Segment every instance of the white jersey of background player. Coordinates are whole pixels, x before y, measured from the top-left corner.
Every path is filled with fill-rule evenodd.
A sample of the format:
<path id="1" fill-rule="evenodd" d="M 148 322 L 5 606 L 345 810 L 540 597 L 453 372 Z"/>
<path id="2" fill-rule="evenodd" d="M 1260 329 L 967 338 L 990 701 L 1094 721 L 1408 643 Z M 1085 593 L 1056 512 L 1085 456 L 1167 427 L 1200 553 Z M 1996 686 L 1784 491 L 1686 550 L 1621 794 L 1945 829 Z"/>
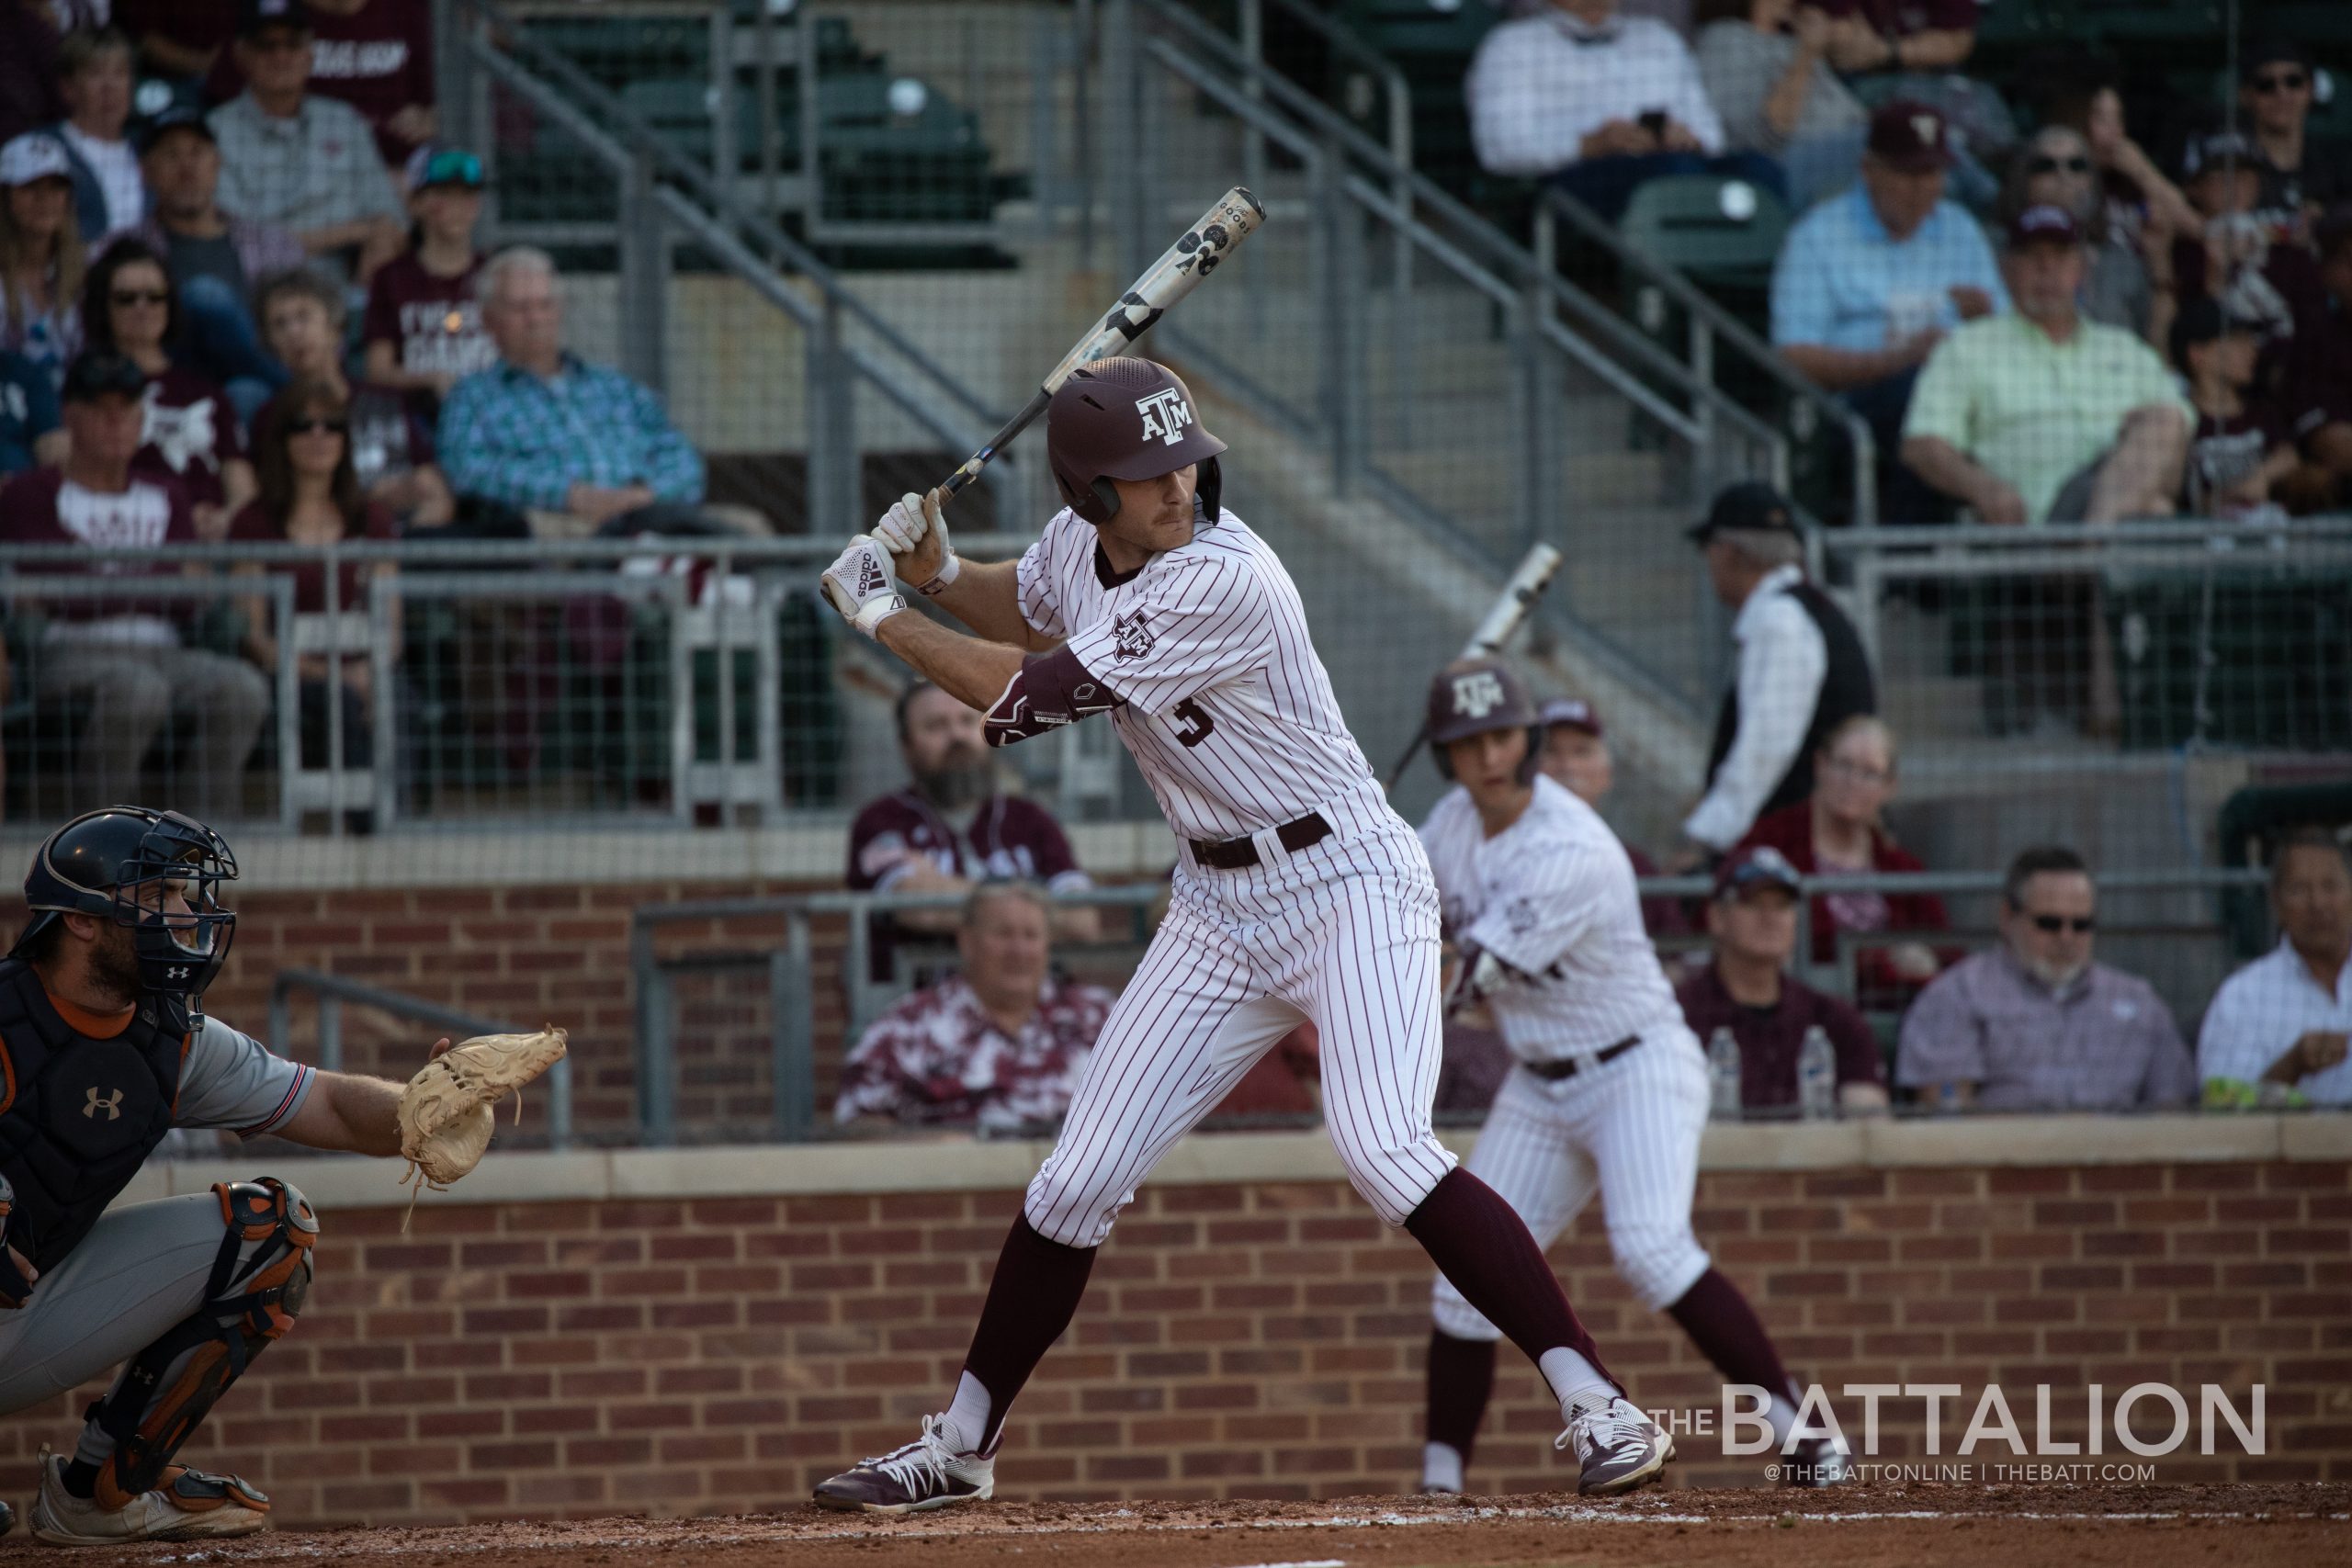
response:
<path id="1" fill-rule="evenodd" d="M 1440 771 L 1458 781 L 1419 829 L 1440 888 L 1446 930 L 1458 953 L 1449 1010 L 1484 1005 L 1515 1058 L 1466 1166 L 1513 1205 L 1539 1243 L 1548 1247 L 1599 1190 L 1616 1268 L 1647 1306 L 1671 1314 L 1731 1383 L 1767 1391 L 1776 1435 L 1785 1441 L 1795 1423 L 1794 1388 L 1760 1322 L 1736 1287 L 1713 1269 L 1691 1230 L 1690 1214 L 1709 1098 L 1703 1059 L 1644 927 L 1634 872 L 1622 842 L 1591 807 L 1536 769 L 1544 739 L 1535 705 L 1514 671 L 1498 660 L 1476 659 L 1441 671 L 1428 694 L 1428 732 Z M 1497 1328 L 1441 1276 L 1434 1288 L 1423 1491 L 1458 1492 L 1493 1382 Z M 1832 1479 L 1836 1471 L 1815 1444 L 1781 1469 L 1792 1480 Z"/>
<path id="2" fill-rule="evenodd" d="M 1098 1247 L 1150 1168 L 1275 1042 L 1306 1018 L 1319 1025 L 1327 1124 L 1353 1185 L 1389 1223 L 1405 1225 L 1453 1282 L 1539 1363 L 1560 1402 L 1585 1492 L 1623 1492 L 1657 1476 L 1672 1448 L 1657 1426 L 1622 1397 L 1524 1226 L 1498 1194 L 1458 1168 L 1429 1122 L 1441 1054 L 1437 894 L 1418 839 L 1387 804 L 1341 717 L 1290 577 L 1267 545 L 1219 503 L 1221 444 L 1198 425 L 1189 391 L 1171 371 L 1144 359 L 1110 359 L 1075 373 L 1051 400 L 1046 456 L 1067 506 L 1016 563 L 959 563 L 946 545 L 938 496 L 907 498 L 824 572 L 824 591 L 842 615 L 944 689 L 987 713 L 990 742 L 1001 745 L 1108 712 L 1182 841 L 1168 914 L 1098 1039 L 1057 1144 L 1031 1185 L 1005 1246 L 953 1400 L 915 1442 L 825 1482 L 816 1501 L 835 1507 L 901 1512 L 987 1498 L 1006 1414 L 1031 1371 L 1071 1318 Z M 911 613 L 890 583 L 894 571 L 980 635 L 977 641 Z"/>

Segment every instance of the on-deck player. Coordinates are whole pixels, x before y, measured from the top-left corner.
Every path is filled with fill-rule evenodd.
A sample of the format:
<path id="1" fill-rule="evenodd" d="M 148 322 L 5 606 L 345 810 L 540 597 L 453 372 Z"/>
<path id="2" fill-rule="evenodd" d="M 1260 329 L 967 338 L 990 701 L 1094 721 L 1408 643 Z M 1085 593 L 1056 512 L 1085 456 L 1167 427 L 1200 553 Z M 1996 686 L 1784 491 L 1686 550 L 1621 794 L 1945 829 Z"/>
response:
<path id="1" fill-rule="evenodd" d="M 1101 1034 L 1056 1146 L 1033 1181 L 1003 1249 L 952 1404 L 909 1445 L 826 1481 L 815 1499 L 825 1506 L 902 1513 L 989 1497 L 1004 1418 L 1027 1377 L 1072 1317 L 1098 1248 L 1142 1179 L 1271 1046 L 1306 1018 L 1319 1025 L 1328 1126 L 1354 1186 L 1389 1223 L 1405 1225 L 1466 1299 L 1536 1360 L 1558 1399 L 1586 1493 L 1623 1492 L 1656 1476 L 1671 1449 L 1664 1431 L 1622 1396 L 1522 1223 L 1436 1140 L 1429 1118 L 1441 1057 L 1437 895 L 1419 842 L 1386 802 L 1341 716 L 1291 580 L 1269 547 L 1219 502 L 1221 443 L 1201 427 L 1182 380 L 1148 360 L 1114 357 L 1074 373 L 1048 407 L 1047 457 L 1066 505 L 1016 563 L 960 563 L 948 546 L 937 494 L 906 497 L 824 573 L 824 591 L 845 617 L 950 693 L 988 712 L 990 742 L 1004 745 L 1107 711 L 1182 844 L 1167 916 Z M 891 584 L 896 572 L 980 635 L 975 640 L 910 613 Z"/>
<path id="2" fill-rule="evenodd" d="M 1709 1095 L 1703 1057 L 1645 930 L 1634 870 L 1624 846 L 1591 807 L 1537 770 L 1544 737 L 1537 706 L 1513 669 L 1487 658 L 1451 664 L 1431 682 L 1427 710 L 1433 761 L 1454 784 L 1419 829 L 1440 888 L 1444 928 L 1458 954 L 1447 1010 L 1483 1003 L 1517 1061 L 1499 1090 L 1465 1168 L 1505 1198 L 1542 1246 L 1555 1239 L 1599 1189 L 1616 1268 L 1646 1306 L 1669 1313 L 1729 1382 L 1767 1390 L 1775 1438 L 1784 1443 L 1796 1422 L 1796 1391 L 1756 1312 L 1695 1240 L 1690 1218 Z M 1457 1494 L 1493 1384 L 1498 1327 L 1442 1276 L 1435 1283 L 1422 1490 Z M 1815 1481 L 1833 1478 L 1837 1465 L 1820 1442 L 1809 1441 L 1782 1473 Z"/>

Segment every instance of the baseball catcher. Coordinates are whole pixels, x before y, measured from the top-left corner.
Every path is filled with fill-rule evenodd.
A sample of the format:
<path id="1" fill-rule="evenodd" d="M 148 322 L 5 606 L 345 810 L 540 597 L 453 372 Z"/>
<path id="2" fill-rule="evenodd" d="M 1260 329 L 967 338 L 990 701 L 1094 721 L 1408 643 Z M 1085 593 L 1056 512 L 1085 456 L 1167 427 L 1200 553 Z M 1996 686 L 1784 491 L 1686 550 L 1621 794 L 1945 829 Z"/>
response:
<path id="1" fill-rule="evenodd" d="M 40 845 L 24 885 L 32 919 L 0 968 L 0 1413 L 20 1411 L 123 1362 L 111 1390 L 93 1404 L 70 1455 L 43 1454 L 30 1528 L 44 1544 L 91 1545 L 250 1534 L 267 1524 L 269 1498 L 248 1482 L 175 1463 L 175 1455 L 251 1360 L 294 1325 L 311 1284 L 319 1220 L 300 1190 L 272 1176 L 216 1185 L 210 1191 L 107 1209 L 175 1126 L 272 1134 L 308 1146 L 389 1157 L 402 1155 L 402 1085 L 290 1063 L 200 1010 L 200 997 L 226 958 L 236 918 L 220 900 L 236 863 L 218 832 L 179 813 L 117 806 L 68 821 Z M 463 1155 L 490 1111 L 479 1104 L 448 1115 L 446 1085 L 408 1153 L 440 1176 L 462 1173 L 428 1134 L 450 1129 Z M 511 1087 L 468 1069 L 484 1101 Z"/>

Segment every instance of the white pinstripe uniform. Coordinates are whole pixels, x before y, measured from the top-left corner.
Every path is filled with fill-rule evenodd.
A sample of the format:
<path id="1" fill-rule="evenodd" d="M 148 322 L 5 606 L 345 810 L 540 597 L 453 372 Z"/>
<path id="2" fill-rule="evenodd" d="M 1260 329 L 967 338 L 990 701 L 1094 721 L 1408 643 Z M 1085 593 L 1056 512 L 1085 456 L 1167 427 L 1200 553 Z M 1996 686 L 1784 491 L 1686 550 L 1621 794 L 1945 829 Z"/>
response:
<path id="1" fill-rule="evenodd" d="M 1442 897 L 1446 930 L 1456 942 L 1473 942 L 1532 980 L 1503 986 L 1487 998 L 1498 1029 L 1521 1063 L 1581 1059 L 1574 1076 L 1552 1081 L 1515 1066 L 1499 1091 L 1466 1168 L 1509 1201 L 1540 1245 L 1549 1247 L 1599 1189 L 1617 1269 L 1653 1310 L 1677 1302 L 1710 1266 L 1689 1221 L 1709 1099 L 1703 1059 L 1644 928 L 1633 867 L 1619 840 L 1589 805 L 1539 773 L 1530 807 L 1511 827 L 1489 839 L 1466 789 L 1457 786 L 1440 800 L 1420 829 Z M 1498 1332 L 1440 1274 L 1432 1306 L 1438 1328 L 1456 1338 L 1495 1340 Z M 1642 1043 L 1603 1065 L 1592 1061 L 1600 1051 L 1634 1035 Z"/>
<path id="2" fill-rule="evenodd" d="M 1328 1128 L 1356 1188 L 1390 1224 L 1401 1224 L 1455 1163 L 1432 1133 L 1429 1116 L 1441 1059 L 1437 894 L 1419 840 L 1387 803 L 1342 718 L 1292 581 L 1272 550 L 1230 512 L 1123 580 L 1098 563 L 1096 528 L 1065 509 L 1018 562 L 1019 604 L 1030 626 L 1068 642 L 1084 670 L 1123 701 L 1113 719 L 1184 847 L 1179 857 L 1169 913 L 1101 1034 L 1056 1146 L 1029 1188 L 1023 1210 L 1038 1233 L 1065 1246 L 1097 1247 L 1159 1157 L 1219 1101 L 1259 1057 L 1304 1018 L 1319 1026 Z M 1246 837 L 1259 847 L 1257 866 L 1226 871 L 1199 865 L 1189 843 Z M 1274 830 L 1316 812 L 1331 826 L 1330 836 L 1292 854 Z"/>

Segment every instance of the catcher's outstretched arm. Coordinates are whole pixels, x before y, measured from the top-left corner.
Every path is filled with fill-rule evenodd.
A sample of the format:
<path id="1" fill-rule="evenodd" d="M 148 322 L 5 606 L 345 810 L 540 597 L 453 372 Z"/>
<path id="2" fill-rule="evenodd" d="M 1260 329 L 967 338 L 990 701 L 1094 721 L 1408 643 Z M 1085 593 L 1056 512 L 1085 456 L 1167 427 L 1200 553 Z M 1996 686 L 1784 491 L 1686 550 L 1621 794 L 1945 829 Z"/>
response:
<path id="1" fill-rule="evenodd" d="M 323 1150 L 358 1153 L 377 1157 L 396 1157 L 401 1154 L 401 1137 L 397 1113 L 406 1085 L 368 1076 L 317 1070 L 312 1089 L 294 1115 L 273 1131 L 292 1143 Z M 428 1060 L 449 1050 L 452 1042 L 445 1036 L 429 1052 Z"/>

